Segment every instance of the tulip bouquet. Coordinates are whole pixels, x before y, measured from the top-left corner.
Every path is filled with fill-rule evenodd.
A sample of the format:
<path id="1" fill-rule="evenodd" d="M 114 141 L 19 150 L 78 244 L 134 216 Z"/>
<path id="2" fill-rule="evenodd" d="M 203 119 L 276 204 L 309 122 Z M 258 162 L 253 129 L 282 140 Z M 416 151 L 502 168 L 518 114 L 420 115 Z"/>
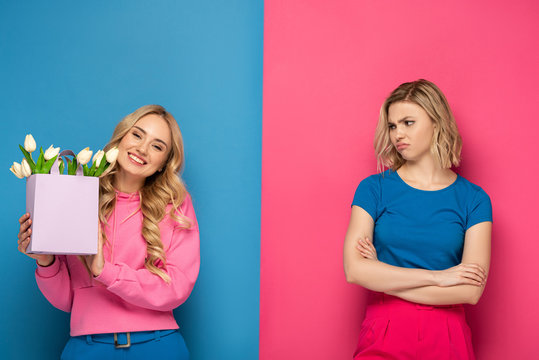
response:
<path id="1" fill-rule="evenodd" d="M 20 145 L 19 146 L 24 156 L 20 164 L 15 161 L 9 170 L 19 178 L 23 178 L 28 177 L 33 174 L 49 174 L 59 155 L 60 148 L 52 145 L 45 151 L 41 148 L 37 161 L 34 161 L 31 154 L 37 147 L 33 135 L 29 134 L 25 136 L 24 146 Z M 76 157 L 71 160 L 67 159 L 67 175 L 75 175 L 79 165 L 82 166 L 84 176 L 100 177 L 111 164 L 115 162 L 118 155 L 118 150 L 116 147 L 109 150 L 106 153 L 102 150 L 98 150 L 92 158 L 93 152 L 87 147 L 79 152 Z M 63 161 L 59 161 L 59 173 L 63 175 L 65 165 Z M 89 165 L 91 159 L 91 164 Z"/>

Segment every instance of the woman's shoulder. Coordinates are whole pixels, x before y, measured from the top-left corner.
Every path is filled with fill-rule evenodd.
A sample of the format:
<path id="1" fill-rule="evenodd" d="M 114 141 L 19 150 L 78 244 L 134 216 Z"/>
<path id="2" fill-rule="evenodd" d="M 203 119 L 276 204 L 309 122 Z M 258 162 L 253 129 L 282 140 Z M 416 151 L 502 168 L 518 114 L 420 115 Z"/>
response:
<path id="1" fill-rule="evenodd" d="M 185 193 L 184 199 L 182 201 L 177 211 L 184 212 L 182 211 L 186 211 L 189 209 L 193 207 L 192 199 L 190 194 L 189 193 Z M 171 203 L 170 202 L 167 206 L 167 212 L 171 210 L 173 208 L 173 204 Z"/>
<path id="2" fill-rule="evenodd" d="M 180 206 L 175 210 L 174 209 L 174 214 L 180 221 L 171 217 L 170 214 L 174 207 L 172 203 L 169 203 L 166 208 L 166 212 L 165 217 L 162 221 L 174 228 L 179 227 L 186 228 L 190 228 L 197 227 L 195 212 L 191 195 L 187 192 Z M 191 226 L 187 227 L 186 226 L 188 222 Z"/>
<path id="3" fill-rule="evenodd" d="M 487 193 L 482 187 L 471 181 L 459 174 L 457 180 L 458 180 L 457 184 L 456 184 L 460 191 L 466 192 L 470 194 L 473 194 L 477 196 L 483 196 L 490 197 Z"/>
<path id="4" fill-rule="evenodd" d="M 361 184 L 366 185 L 371 185 L 380 186 L 384 184 L 385 183 L 393 181 L 397 179 L 396 176 L 396 172 L 390 169 L 389 169 L 382 172 L 370 175 L 360 181 L 360 186 Z"/>
<path id="5" fill-rule="evenodd" d="M 369 198 L 374 199 L 379 199 L 383 192 L 387 191 L 387 188 L 392 188 L 394 184 L 397 179 L 394 171 L 388 170 L 383 172 L 371 175 L 361 180 L 359 184 L 356 189 L 354 197 L 354 205 L 357 201 L 357 199 L 362 199 Z"/>
<path id="6" fill-rule="evenodd" d="M 462 200 L 462 203 L 466 204 L 467 215 L 466 219 L 466 229 L 467 229 L 476 224 L 485 221 L 492 221 L 493 220 L 491 199 L 485 190 L 480 186 L 459 175 L 459 192 L 457 196 Z"/>

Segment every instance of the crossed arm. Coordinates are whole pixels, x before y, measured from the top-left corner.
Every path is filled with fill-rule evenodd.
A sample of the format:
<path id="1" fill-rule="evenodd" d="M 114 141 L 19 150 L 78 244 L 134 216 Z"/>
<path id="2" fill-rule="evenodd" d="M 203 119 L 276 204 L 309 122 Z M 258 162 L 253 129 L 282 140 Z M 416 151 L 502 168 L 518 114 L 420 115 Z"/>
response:
<path id="1" fill-rule="evenodd" d="M 490 252 L 491 222 L 483 222 L 470 227 L 466 232 L 462 263 L 454 267 L 440 271 L 404 268 L 386 264 L 377 260 L 376 253 L 371 241 L 374 227 L 374 223 L 372 217 L 360 207 L 353 205 L 351 217 L 344 244 L 344 268 L 347 281 L 364 287 L 371 290 L 381 292 L 414 302 L 431 305 L 442 305 L 466 303 L 476 304 L 481 296 L 485 285 L 489 267 Z"/>

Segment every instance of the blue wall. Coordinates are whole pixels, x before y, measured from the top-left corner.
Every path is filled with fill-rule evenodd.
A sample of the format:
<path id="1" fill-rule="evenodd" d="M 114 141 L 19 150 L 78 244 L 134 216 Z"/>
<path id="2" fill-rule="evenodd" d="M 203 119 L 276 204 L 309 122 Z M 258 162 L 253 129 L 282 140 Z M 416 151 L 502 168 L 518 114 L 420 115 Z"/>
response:
<path id="1" fill-rule="evenodd" d="M 32 133 L 40 146 L 48 147 L 51 143 L 77 152 L 83 147 L 100 148 L 108 141 L 114 126 L 123 116 L 144 104 L 157 103 L 166 107 L 178 120 L 184 136 L 187 160 L 184 178 L 193 197 L 201 231 L 201 272 L 195 289 L 189 300 L 175 311 L 193 359 L 256 359 L 258 355 L 258 328 L 260 228 L 260 180 L 261 164 L 263 0 L 225 1 L 99 1 L 83 2 L 65 1 L 0 1 L 0 100 L 4 138 L 0 157 L 3 174 L 0 178 L 3 203 L 0 219 L 4 235 L 0 244 L 3 256 L 1 317 L 0 352 L 5 359 L 57 359 L 68 337 L 70 316 L 54 308 L 42 297 L 34 281 L 34 262 L 17 251 L 18 218 L 24 211 L 24 181 L 14 177 L 8 169 L 13 161 L 20 161 L 22 157 L 17 145 L 23 142 L 26 133 Z"/>

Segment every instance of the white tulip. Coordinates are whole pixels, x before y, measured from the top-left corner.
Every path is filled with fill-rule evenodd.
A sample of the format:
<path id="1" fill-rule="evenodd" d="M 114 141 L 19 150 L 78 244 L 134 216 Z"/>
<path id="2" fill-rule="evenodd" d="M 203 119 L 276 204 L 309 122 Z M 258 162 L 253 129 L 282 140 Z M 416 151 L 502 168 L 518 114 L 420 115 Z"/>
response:
<path id="1" fill-rule="evenodd" d="M 105 152 L 102 150 L 98 150 L 93 157 L 92 162 L 93 164 L 95 161 L 96 167 L 100 167 L 99 166 L 103 157 L 104 155 L 105 157 Z"/>
<path id="2" fill-rule="evenodd" d="M 47 161 L 53 158 L 59 154 L 60 148 L 61 147 L 54 148 L 52 144 L 45 152 L 44 155 L 44 159 Z"/>
<path id="3" fill-rule="evenodd" d="M 26 159 L 24 157 L 21 163 L 21 174 L 25 177 L 29 177 L 31 174 L 32 176 L 32 171 Z"/>
<path id="4" fill-rule="evenodd" d="M 31 134 L 27 134 L 25 138 L 24 145 L 25 150 L 30 153 L 36 150 L 36 143 L 32 135 Z"/>
<path id="5" fill-rule="evenodd" d="M 113 164 L 111 163 L 115 162 L 118 156 L 119 151 L 117 147 L 115 147 L 107 151 L 106 156 L 106 158 L 107 162 Z"/>
<path id="6" fill-rule="evenodd" d="M 20 179 L 24 178 L 24 176 L 22 173 L 21 164 L 17 163 L 18 162 L 13 162 L 13 164 L 10 168 L 10 170 L 16 177 Z"/>
<path id="7" fill-rule="evenodd" d="M 87 147 L 79 152 L 77 155 L 77 161 L 80 163 L 78 164 L 84 165 L 88 163 L 92 157 L 92 153 L 94 153 Z"/>

